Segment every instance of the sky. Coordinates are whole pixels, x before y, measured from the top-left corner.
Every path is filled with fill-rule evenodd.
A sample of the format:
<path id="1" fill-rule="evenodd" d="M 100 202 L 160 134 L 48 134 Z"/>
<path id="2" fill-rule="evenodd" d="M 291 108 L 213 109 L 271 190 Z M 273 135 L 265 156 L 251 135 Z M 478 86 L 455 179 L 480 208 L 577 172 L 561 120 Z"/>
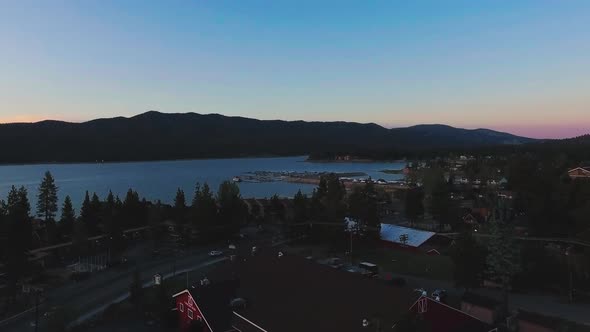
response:
<path id="1" fill-rule="evenodd" d="M 78 122 L 98 118 L 135 115 L 146 111 L 216 113 L 266 119 L 373 122 L 389 128 L 428 123 L 441 123 L 464 128 L 488 128 L 539 138 L 572 137 L 590 132 L 590 1 L 453 1 L 345 1 L 270 0 L 266 1 L 119 1 L 1 0 L 0 5 L 0 122 L 29 122 L 47 119 L 55 119 Z"/>

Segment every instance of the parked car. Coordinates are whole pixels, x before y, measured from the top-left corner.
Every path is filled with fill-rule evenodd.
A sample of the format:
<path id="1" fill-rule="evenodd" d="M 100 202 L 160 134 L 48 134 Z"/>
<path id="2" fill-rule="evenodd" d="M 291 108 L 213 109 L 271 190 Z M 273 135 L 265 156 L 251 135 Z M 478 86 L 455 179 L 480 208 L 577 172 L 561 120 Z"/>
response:
<path id="1" fill-rule="evenodd" d="M 379 267 L 375 264 L 367 262 L 361 262 L 360 264 L 359 262 L 359 267 L 363 270 L 362 274 L 365 276 L 370 277 L 377 277 L 379 274 Z"/>
<path id="2" fill-rule="evenodd" d="M 218 250 L 214 250 L 209 252 L 209 256 L 213 257 L 217 256 L 221 256 L 223 253 L 223 252 Z"/>

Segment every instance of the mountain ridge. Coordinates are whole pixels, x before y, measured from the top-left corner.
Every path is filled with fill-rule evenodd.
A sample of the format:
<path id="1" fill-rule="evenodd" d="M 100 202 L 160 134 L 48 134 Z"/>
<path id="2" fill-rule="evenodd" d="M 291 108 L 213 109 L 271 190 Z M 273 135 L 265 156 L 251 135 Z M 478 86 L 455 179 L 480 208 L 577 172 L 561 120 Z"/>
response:
<path id="1" fill-rule="evenodd" d="M 226 116 L 217 114 L 181 113 L 166 113 L 151 111 L 129 117 L 102 118 L 79 123 L 51 120 L 29 123 L 0 124 L 0 140 L 13 143 L 4 147 L 0 159 L 0 163 L 113 161 L 160 160 L 218 157 L 232 157 L 270 155 L 284 156 L 327 152 L 342 153 L 371 150 L 404 150 L 522 144 L 537 141 L 533 139 L 487 129 L 466 129 L 437 124 L 428 124 L 399 128 L 386 128 L 374 123 L 362 123 L 339 121 L 309 121 L 261 120 L 237 116 Z"/>

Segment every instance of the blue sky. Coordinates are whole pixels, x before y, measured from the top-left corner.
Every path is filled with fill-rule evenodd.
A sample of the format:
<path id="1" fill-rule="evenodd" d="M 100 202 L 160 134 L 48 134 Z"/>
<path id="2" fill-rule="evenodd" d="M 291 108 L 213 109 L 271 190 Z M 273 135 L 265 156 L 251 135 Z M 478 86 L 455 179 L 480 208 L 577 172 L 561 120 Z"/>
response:
<path id="1" fill-rule="evenodd" d="M 0 2 L 0 122 L 33 121 L 48 118 L 81 121 L 99 117 L 130 116 L 147 111 L 217 113 L 268 119 L 341 120 L 378 123 L 390 127 L 427 123 L 443 123 L 467 128 L 485 127 L 538 137 L 565 137 L 590 132 L 590 4 L 586 1 L 163 1 L 5 1 Z"/>

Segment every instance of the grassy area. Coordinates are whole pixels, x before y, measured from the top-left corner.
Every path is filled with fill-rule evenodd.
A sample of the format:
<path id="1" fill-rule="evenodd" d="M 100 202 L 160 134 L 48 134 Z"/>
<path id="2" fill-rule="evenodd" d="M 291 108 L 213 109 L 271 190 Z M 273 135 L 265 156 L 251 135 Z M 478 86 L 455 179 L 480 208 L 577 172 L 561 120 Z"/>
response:
<path id="1" fill-rule="evenodd" d="M 452 281 L 453 279 L 452 271 L 453 265 L 451 258 L 447 256 L 437 255 L 428 255 L 419 252 L 417 253 L 397 249 L 382 248 L 373 250 L 367 250 L 360 252 L 356 252 L 354 256 L 360 261 L 367 261 L 378 265 L 382 271 L 410 275 L 423 278 Z"/>

